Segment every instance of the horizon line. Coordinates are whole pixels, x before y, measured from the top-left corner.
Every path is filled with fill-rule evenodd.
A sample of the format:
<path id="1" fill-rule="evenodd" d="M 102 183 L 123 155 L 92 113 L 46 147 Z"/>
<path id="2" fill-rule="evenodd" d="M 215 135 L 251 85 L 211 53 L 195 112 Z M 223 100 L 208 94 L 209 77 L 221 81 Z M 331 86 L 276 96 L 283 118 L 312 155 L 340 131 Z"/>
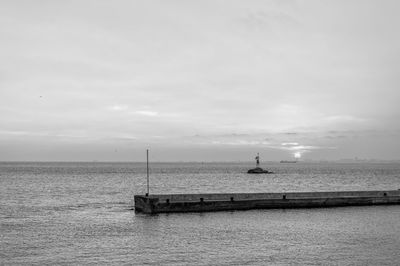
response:
<path id="1" fill-rule="evenodd" d="M 400 163 L 400 159 L 360 159 L 345 158 L 341 159 L 330 159 L 332 160 L 324 159 L 317 159 L 295 160 L 266 160 L 261 162 L 261 165 L 263 162 L 268 163 L 283 163 L 289 161 L 296 161 L 296 163 L 314 163 L 337 162 L 344 163 L 348 162 L 353 163 L 359 163 L 378 162 L 385 163 L 383 162 L 392 163 Z M 146 161 L 134 161 L 102 160 L 84 160 L 80 161 L 68 160 L 35 160 L 0 160 L 0 163 L 146 163 Z M 164 161 L 156 160 L 158 161 L 151 161 L 150 159 L 149 163 L 254 163 L 254 160 L 248 161 L 241 160 L 211 161 L 186 161 L 182 160 Z"/>

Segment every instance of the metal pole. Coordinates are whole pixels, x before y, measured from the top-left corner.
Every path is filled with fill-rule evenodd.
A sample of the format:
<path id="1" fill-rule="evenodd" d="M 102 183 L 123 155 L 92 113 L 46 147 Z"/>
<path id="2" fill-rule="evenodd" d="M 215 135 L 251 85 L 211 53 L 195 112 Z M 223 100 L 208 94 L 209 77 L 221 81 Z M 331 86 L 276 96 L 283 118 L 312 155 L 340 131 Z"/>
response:
<path id="1" fill-rule="evenodd" d="M 149 193 L 149 152 L 147 148 L 146 152 L 147 160 L 147 194 L 146 194 L 148 197 Z"/>

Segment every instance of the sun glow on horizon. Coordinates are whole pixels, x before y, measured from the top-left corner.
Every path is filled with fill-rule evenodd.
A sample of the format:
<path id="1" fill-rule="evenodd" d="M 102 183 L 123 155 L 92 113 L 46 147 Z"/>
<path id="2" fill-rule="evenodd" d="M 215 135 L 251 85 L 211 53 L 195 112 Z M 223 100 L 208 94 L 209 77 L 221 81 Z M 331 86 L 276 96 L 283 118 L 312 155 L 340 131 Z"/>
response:
<path id="1" fill-rule="evenodd" d="M 294 155 L 294 158 L 299 159 L 301 158 L 301 153 L 300 152 L 296 152 L 292 155 Z"/>

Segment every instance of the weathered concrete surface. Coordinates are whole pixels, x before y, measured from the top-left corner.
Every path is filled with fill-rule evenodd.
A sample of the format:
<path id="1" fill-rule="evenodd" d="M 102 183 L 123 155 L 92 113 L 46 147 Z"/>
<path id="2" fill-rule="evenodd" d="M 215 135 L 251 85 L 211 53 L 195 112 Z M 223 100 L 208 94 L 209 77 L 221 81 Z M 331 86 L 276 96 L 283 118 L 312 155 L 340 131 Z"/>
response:
<path id="1" fill-rule="evenodd" d="M 348 191 L 326 192 L 299 192 L 277 193 L 238 193 L 216 194 L 168 194 L 144 196 L 145 195 L 134 195 L 136 212 L 151 213 L 178 212 L 199 212 L 212 211 L 235 210 L 261 209 L 284 208 L 301 208 L 324 207 L 352 206 L 371 205 L 400 204 L 400 190 L 392 190 L 388 191 Z"/>

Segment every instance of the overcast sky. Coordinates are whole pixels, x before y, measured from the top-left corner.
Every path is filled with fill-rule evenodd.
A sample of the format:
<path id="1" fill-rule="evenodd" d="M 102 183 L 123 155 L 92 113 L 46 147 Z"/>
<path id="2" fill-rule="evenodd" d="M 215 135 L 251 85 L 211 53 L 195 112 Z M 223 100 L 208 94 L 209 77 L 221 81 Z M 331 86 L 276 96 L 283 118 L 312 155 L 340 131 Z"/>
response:
<path id="1" fill-rule="evenodd" d="M 1 0 L 0 5 L 0 160 L 144 161 L 146 148 L 150 148 L 152 161 L 207 161 L 252 160 L 258 151 L 262 160 L 279 160 L 299 157 L 306 159 L 374 158 L 379 159 L 400 159 L 400 1 L 373 1 L 360 0 L 300 1 L 281 0 L 271 1 L 186 1 L 111 1 Z"/>

